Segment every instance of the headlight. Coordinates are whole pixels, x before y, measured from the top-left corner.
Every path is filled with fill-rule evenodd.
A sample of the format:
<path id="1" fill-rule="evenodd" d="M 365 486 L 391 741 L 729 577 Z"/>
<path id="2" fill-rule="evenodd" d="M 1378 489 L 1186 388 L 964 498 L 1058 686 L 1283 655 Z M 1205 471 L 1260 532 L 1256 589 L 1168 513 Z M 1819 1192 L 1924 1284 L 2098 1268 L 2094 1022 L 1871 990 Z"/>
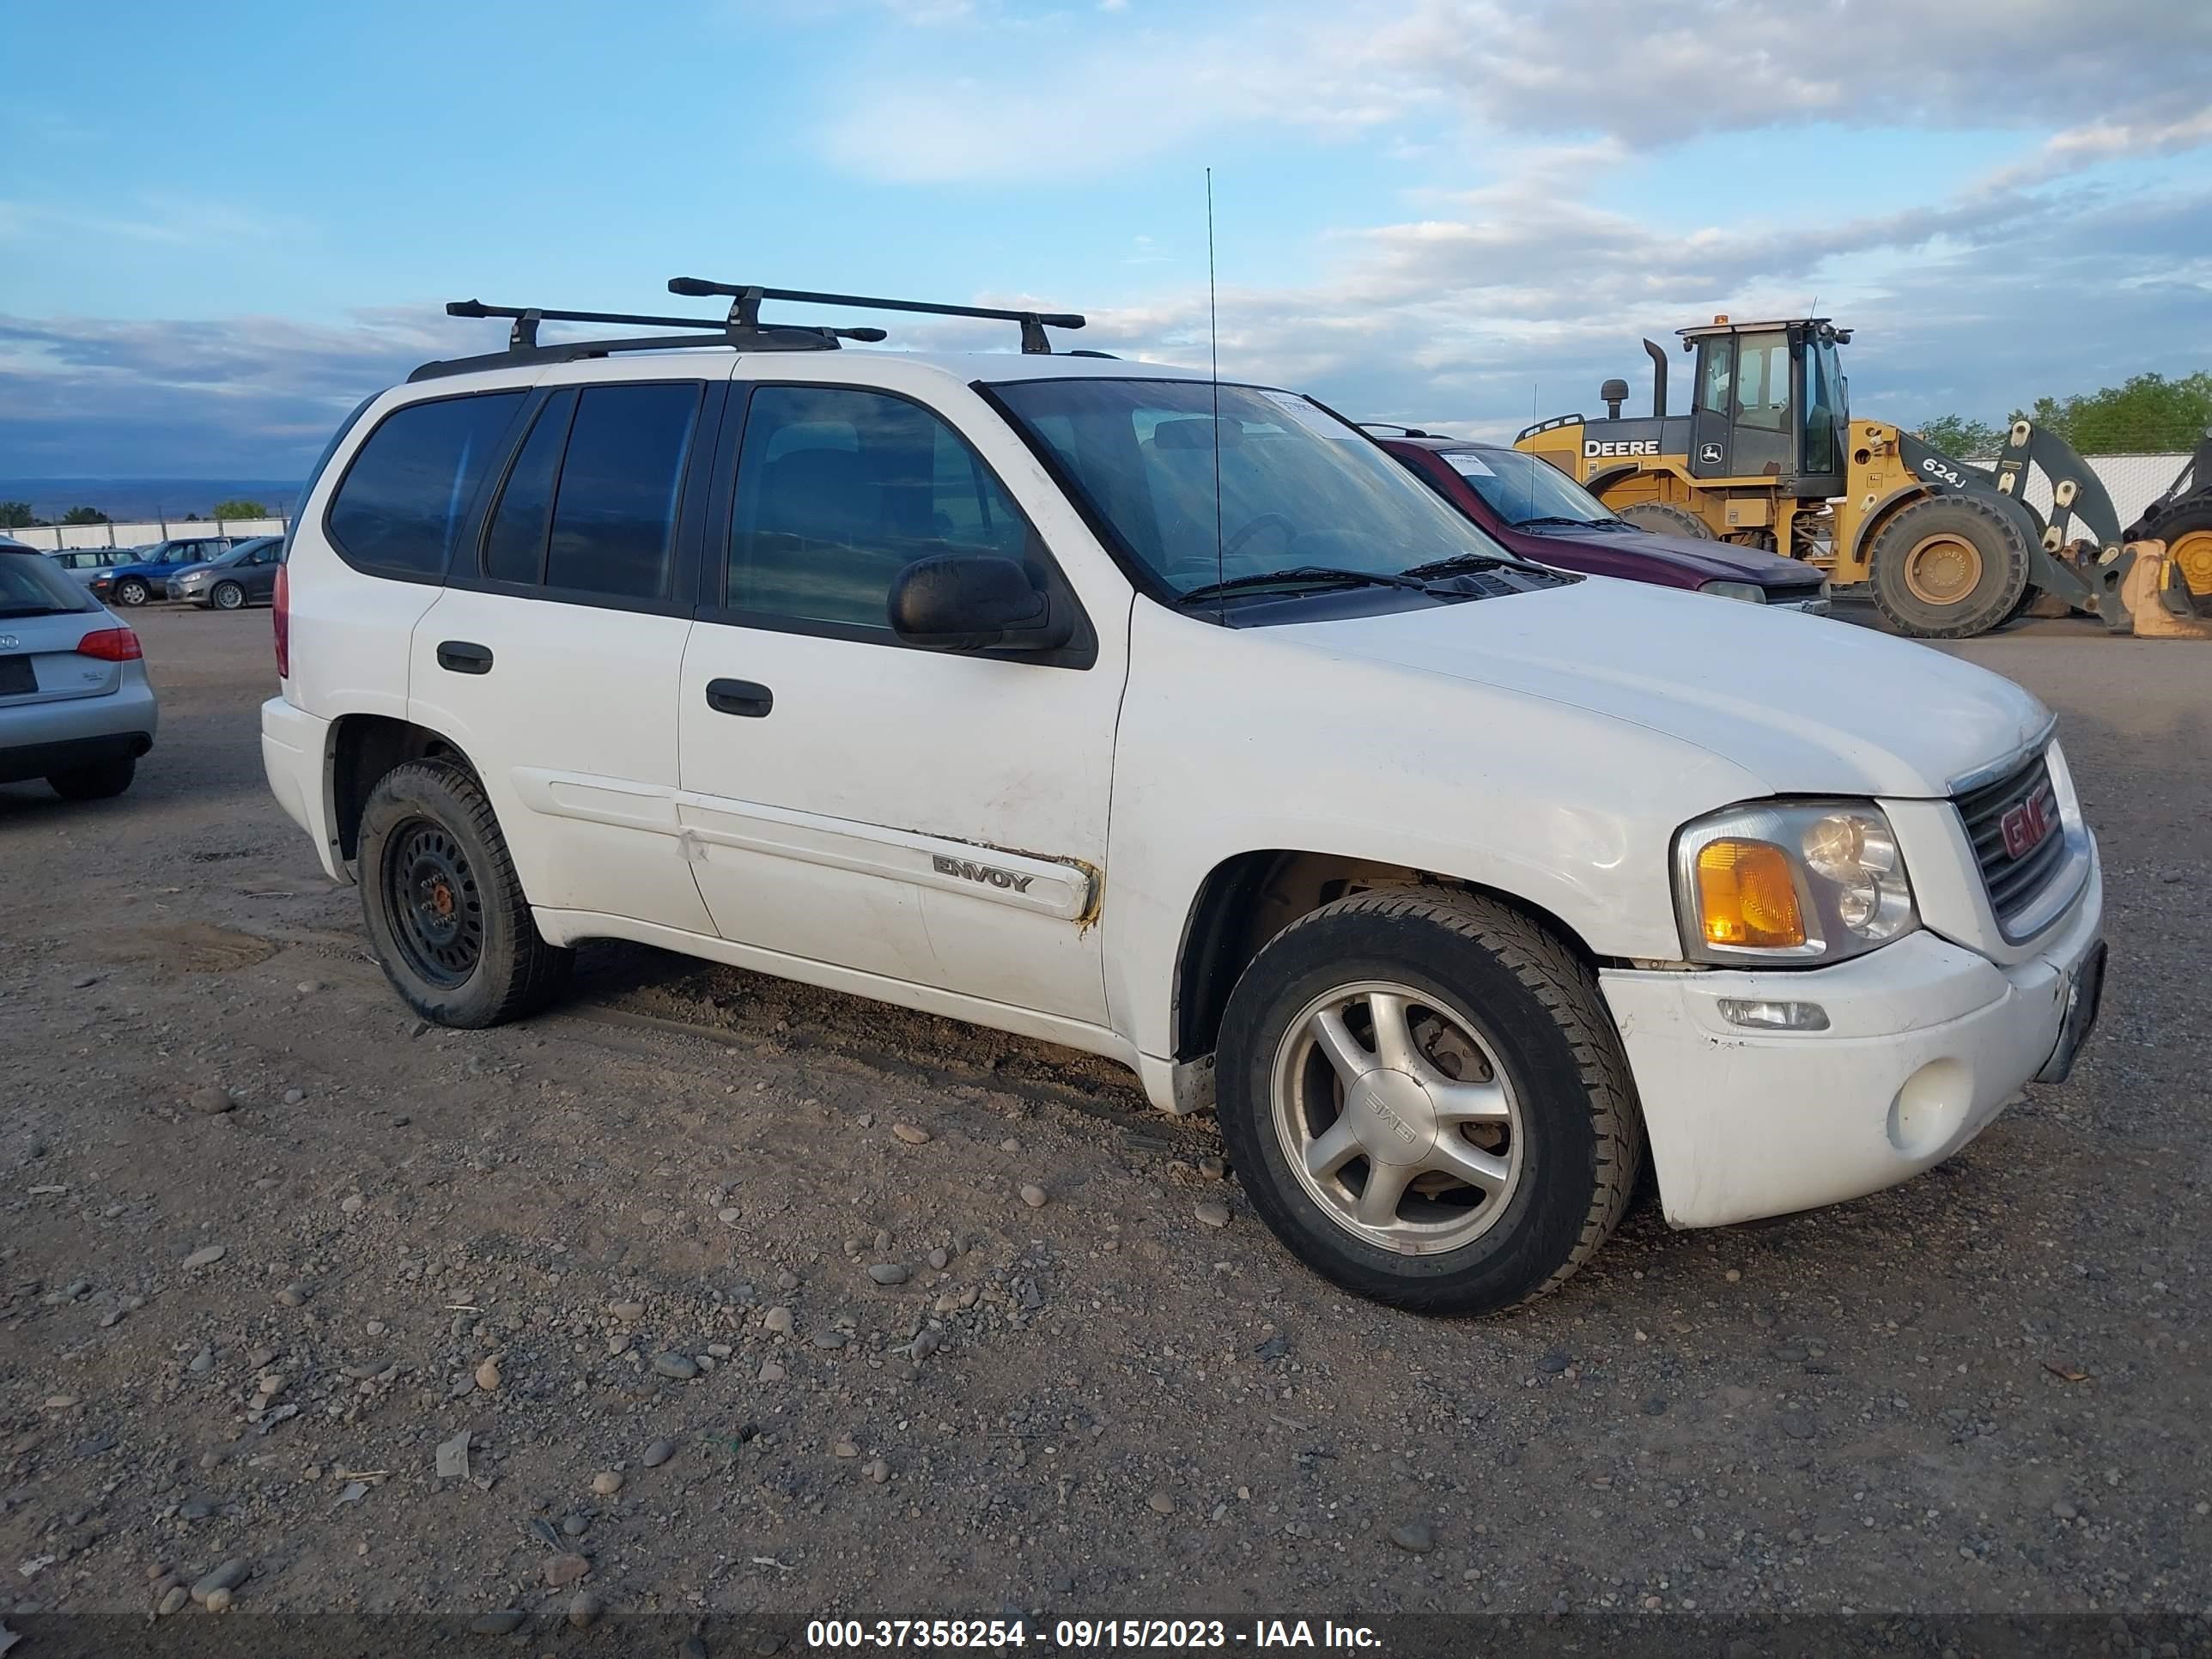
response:
<path id="1" fill-rule="evenodd" d="M 1711 595 L 1758 604 L 1766 604 L 1766 592 L 1757 584 L 1729 580 L 1712 580 L 1701 584 L 1697 591 Z"/>
<path id="2" fill-rule="evenodd" d="M 1677 836 L 1674 871 L 1678 915 L 1687 959 L 1717 964 L 1832 963 L 1863 954 L 1915 929 L 1919 924 L 1909 877 L 1887 817 L 1869 801 L 1832 801 L 1745 805 L 1688 824 Z"/>

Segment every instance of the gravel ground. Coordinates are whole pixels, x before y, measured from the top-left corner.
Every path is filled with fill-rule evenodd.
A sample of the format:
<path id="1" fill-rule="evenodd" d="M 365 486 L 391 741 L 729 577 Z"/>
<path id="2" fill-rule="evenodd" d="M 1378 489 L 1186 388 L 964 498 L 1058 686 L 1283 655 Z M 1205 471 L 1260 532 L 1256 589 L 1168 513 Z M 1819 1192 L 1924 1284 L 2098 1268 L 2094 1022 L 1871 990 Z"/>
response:
<path id="1" fill-rule="evenodd" d="M 137 618 L 164 702 L 164 737 L 122 800 L 68 805 L 35 785 L 0 790 L 0 1613 L 239 1610 L 558 1613 L 582 1591 L 615 1614 L 1279 1612 L 1614 1609 L 2211 1612 L 2204 1135 L 2212 648 L 2109 641 L 2087 624 L 2047 623 L 1960 648 L 2051 702 L 2106 854 L 2112 967 L 2101 1028 L 2072 1083 L 2031 1095 L 1951 1164 L 1874 1199 L 1753 1229 L 1675 1234 L 1645 1207 L 1588 1272 L 1534 1310 L 1481 1322 L 1431 1322 L 1349 1301 L 1299 1269 L 1249 1216 L 1210 1123 L 1161 1121 L 1110 1065 L 1018 1040 L 625 945 L 588 948 L 571 1001 L 533 1023 L 467 1035 L 416 1024 L 365 954 L 354 894 L 328 885 L 260 781 L 254 708 L 270 684 L 266 617 L 146 613 Z"/>

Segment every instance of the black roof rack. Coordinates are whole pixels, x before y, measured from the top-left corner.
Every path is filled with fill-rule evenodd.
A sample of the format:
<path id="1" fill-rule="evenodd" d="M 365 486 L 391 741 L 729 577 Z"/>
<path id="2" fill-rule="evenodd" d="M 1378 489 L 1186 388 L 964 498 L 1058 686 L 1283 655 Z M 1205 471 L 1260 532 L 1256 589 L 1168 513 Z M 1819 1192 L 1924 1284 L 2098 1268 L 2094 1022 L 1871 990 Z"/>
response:
<path id="1" fill-rule="evenodd" d="M 1047 326 L 1077 329 L 1085 326 L 1085 318 L 1077 313 L 1044 313 L 1033 311 L 984 307 L 715 283 L 696 277 L 671 278 L 667 285 L 671 293 L 692 297 L 726 295 L 734 298 L 728 319 L 731 327 L 757 327 L 758 303 L 766 299 L 884 311 L 897 311 L 1018 322 L 1020 325 L 1022 350 L 1030 355 L 1050 355 L 1052 348 L 1043 331 Z"/>
<path id="2" fill-rule="evenodd" d="M 670 292 L 686 296 L 729 295 L 733 301 L 725 319 L 491 306 L 475 300 L 449 302 L 445 308 L 452 317 L 513 319 L 507 351 L 423 363 L 408 376 L 411 381 L 520 364 L 565 362 L 631 351 L 722 347 L 750 351 L 835 349 L 845 340 L 875 343 L 887 337 L 882 328 L 760 323 L 760 302 L 769 300 L 1014 321 L 1019 324 L 1024 353 L 1050 354 L 1045 327 L 1081 328 L 1086 320 L 1079 314 L 1041 313 L 713 283 L 701 278 L 677 277 L 667 283 Z M 681 335 L 660 334 L 540 344 L 538 325 L 550 321 L 703 331 Z"/>
<path id="3" fill-rule="evenodd" d="M 1419 428 L 1386 422 L 1370 421 L 1357 422 L 1363 430 L 1378 429 L 1393 433 L 1407 439 L 1445 439 L 1449 434 L 1430 432 Z"/>

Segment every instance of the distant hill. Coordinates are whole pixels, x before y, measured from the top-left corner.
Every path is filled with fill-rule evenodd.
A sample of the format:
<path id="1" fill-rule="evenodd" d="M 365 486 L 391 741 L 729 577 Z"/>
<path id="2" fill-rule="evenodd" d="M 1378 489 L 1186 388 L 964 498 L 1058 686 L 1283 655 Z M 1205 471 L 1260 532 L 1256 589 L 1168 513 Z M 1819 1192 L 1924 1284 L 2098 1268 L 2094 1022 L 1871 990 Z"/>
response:
<path id="1" fill-rule="evenodd" d="M 118 521 L 180 519 L 191 513 L 205 518 L 215 503 L 234 499 L 256 500 L 279 514 L 287 512 L 302 482 L 296 478 L 278 481 L 191 478 L 103 478 L 27 477 L 0 479 L 0 501 L 29 501 L 36 516 L 54 520 L 73 507 L 91 506 Z"/>

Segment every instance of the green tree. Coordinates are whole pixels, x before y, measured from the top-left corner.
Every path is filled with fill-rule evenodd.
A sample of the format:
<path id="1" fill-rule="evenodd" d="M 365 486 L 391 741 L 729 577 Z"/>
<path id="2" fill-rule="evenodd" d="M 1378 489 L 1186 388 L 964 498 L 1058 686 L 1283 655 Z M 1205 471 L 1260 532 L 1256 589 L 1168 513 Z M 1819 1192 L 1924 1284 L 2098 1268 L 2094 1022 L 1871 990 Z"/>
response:
<path id="1" fill-rule="evenodd" d="M 1920 438 L 1954 459 L 1970 461 L 1995 453 L 2004 435 L 1999 428 L 1964 416 L 1948 414 L 1929 418 L 1915 429 Z"/>
<path id="2" fill-rule="evenodd" d="M 0 528 L 11 529 L 33 526 L 42 523 L 34 514 L 29 503 L 19 501 L 0 501 Z"/>
<path id="3" fill-rule="evenodd" d="M 85 505 L 70 508 L 64 515 L 60 522 L 64 525 L 73 526 L 108 524 L 112 521 L 107 514 L 95 508 Z"/>
<path id="4" fill-rule="evenodd" d="M 249 499 L 233 498 L 218 503 L 211 509 L 210 517 L 219 520 L 258 519 L 272 516 L 267 507 L 261 502 Z"/>
<path id="5" fill-rule="evenodd" d="M 2084 454 L 2176 452 L 2191 449 L 2212 425 L 2212 372 L 2200 371 L 2171 381 L 2155 372 L 2136 375 L 2120 386 L 2061 398 L 2039 398 L 2029 416 L 2040 428 L 2057 433 Z"/>

